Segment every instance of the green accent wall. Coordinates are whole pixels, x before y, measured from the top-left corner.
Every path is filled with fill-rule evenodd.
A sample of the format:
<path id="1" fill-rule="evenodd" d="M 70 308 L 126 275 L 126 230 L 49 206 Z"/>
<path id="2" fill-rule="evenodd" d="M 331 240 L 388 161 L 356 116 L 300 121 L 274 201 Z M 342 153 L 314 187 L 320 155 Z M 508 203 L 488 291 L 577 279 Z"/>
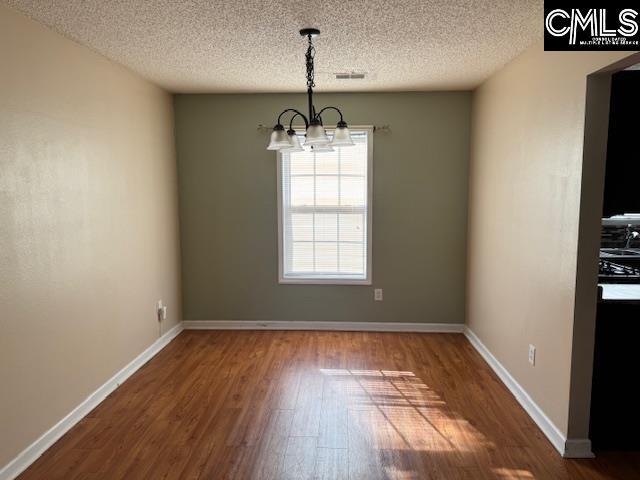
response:
<path id="1" fill-rule="evenodd" d="M 374 132 L 373 186 L 373 286 L 289 285 L 278 284 L 276 153 L 265 150 L 270 132 L 257 130 L 258 124 L 273 125 L 279 112 L 288 106 L 305 110 L 306 98 L 303 94 L 187 94 L 174 96 L 179 185 L 182 263 L 183 313 L 184 320 L 263 320 L 458 323 L 464 322 L 466 254 L 467 196 L 471 92 L 315 94 L 316 106 L 338 105 L 344 112 L 346 121 L 353 125 L 390 125 L 390 131 Z M 384 288 L 384 302 L 374 302 L 373 288 Z M 334 123 L 330 112 L 324 123 Z"/>

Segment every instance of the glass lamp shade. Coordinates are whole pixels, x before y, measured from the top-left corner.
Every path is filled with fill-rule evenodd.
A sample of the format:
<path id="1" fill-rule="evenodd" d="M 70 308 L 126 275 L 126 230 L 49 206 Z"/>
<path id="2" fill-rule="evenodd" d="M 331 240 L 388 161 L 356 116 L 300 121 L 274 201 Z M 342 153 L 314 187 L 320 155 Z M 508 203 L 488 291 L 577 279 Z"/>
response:
<path id="1" fill-rule="evenodd" d="M 335 146 L 350 146 L 355 145 L 350 135 L 348 127 L 344 126 L 338 126 L 335 130 L 332 141 L 331 141 L 330 145 Z"/>
<path id="2" fill-rule="evenodd" d="M 322 125 L 313 123 L 307 128 L 306 135 L 305 146 L 318 145 L 327 145 L 330 141 Z"/>
<path id="3" fill-rule="evenodd" d="M 304 151 L 299 138 L 293 130 L 289 130 L 287 133 L 288 135 L 289 147 L 283 148 L 280 150 L 283 152 L 297 152 Z"/>
<path id="4" fill-rule="evenodd" d="M 276 125 L 273 130 L 267 150 L 279 150 L 285 148 L 290 148 L 293 146 L 290 142 L 287 134 L 282 126 L 283 125 Z"/>

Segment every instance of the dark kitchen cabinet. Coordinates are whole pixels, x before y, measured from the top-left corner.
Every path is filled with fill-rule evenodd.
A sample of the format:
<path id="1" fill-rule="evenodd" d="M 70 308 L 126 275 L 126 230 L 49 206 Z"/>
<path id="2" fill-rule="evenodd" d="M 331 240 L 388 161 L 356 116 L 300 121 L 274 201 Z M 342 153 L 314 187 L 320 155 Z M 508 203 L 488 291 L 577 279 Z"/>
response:
<path id="1" fill-rule="evenodd" d="M 618 214 L 640 212 L 640 191 L 638 187 L 638 181 L 640 173 L 640 147 L 638 125 L 640 106 L 640 71 L 623 71 L 612 76 L 611 95 L 605 184 L 603 217 L 608 217 Z"/>
<path id="2" fill-rule="evenodd" d="M 590 437 L 594 451 L 613 450 L 640 450 L 640 368 L 640 350 L 637 345 L 640 334 L 640 301 L 630 302 L 607 301 L 598 303 L 594 358 L 590 426 Z"/>

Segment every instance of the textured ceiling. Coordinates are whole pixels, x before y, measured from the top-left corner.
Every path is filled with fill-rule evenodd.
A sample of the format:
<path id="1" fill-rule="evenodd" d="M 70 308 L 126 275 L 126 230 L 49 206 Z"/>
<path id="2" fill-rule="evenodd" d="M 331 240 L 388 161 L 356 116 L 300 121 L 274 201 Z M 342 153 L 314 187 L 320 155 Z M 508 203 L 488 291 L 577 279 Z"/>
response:
<path id="1" fill-rule="evenodd" d="M 319 91 L 377 91 L 467 89 L 474 87 L 542 36 L 543 0 L 334 0 L 296 1 L 238 0 L 232 1 L 174 0 L 0 0 L 58 31 L 120 63 L 172 92 L 231 92 L 304 91 L 304 55 L 306 44 L 296 31 L 309 26 L 319 28 L 323 33 L 316 41 L 316 82 Z M 330 74 L 345 71 L 367 72 L 365 80 L 337 80 Z"/>

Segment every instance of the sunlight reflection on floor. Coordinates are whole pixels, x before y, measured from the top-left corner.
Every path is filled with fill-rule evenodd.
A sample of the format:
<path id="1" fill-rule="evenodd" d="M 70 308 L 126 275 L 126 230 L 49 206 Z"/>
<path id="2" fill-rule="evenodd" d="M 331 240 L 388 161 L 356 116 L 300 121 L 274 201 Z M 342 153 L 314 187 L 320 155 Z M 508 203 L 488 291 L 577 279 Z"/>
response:
<path id="1" fill-rule="evenodd" d="M 444 400 L 411 372 L 389 370 L 322 369 L 321 373 L 327 377 L 327 387 L 341 397 L 342 404 L 348 407 L 350 425 L 369 439 L 377 450 L 400 450 L 461 453 L 494 446 L 466 420 L 455 416 L 447 407 Z"/>
<path id="2" fill-rule="evenodd" d="M 533 479 L 534 477 L 532 473 L 527 470 L 519 469 L 495 468 L 491 470 L 496 474 L 498 478 L 502 479 L 517 480 Z"/>

